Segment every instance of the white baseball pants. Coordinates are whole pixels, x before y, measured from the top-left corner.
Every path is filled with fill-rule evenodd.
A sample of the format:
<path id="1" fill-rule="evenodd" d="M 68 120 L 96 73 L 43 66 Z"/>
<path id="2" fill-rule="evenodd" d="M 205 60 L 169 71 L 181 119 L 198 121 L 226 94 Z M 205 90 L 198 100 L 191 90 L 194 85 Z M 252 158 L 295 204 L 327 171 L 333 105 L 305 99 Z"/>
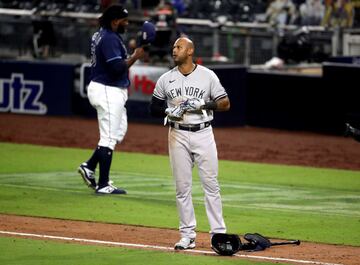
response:
<path id="1" fill-rule="evenodd" d="M 179 228 L 181 237 L 193 238 L 197 237 L 195 232 L 196 224 L 195 214 L 192 199 L 192 168 L 197 163 L 200 178 L 204 192 L 206 212 L 210 226 L 210 233 L 226 233 L 226 229 L 222 213 L 222 205 L 220 193 L 220 189 L 217 178 L 218 174 L 218 165 L 217 150 L 212 128 L 211 126 L 196 132 L 190 132 L 169 127 L 168 143 L 169 141 L 169 155 L 176 187 L 176 200 L 180 221 Z"/>
<path id="2" fill-rule="evenodd" d="M 126 133 L 128 125 L 125 104 L 128 98 L 128 90 L 117 87 L 108 86 L 95 82 L 91 81 L 88 87 L 88 97 L 91 105 L 96 109 L 100 135 L 100 139 L 98 143 L 99 146 L 107 147 L 114 151 L 116 143 L 120 143 L 123 139 Z"/>

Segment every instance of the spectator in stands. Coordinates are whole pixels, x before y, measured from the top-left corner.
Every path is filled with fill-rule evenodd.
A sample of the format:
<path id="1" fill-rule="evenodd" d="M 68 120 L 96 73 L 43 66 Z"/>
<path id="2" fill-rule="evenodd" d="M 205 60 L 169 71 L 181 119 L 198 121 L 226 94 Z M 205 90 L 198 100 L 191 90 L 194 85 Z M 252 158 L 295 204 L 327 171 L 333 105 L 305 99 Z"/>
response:
<path id="1" fill-rule="evenodd" d="M 52 21 L 48 19 L 46 17 L 44 18 L 37 19 L 32 21 L 33 29 L 33 41 L 32 39 L 33 47 L 33 54 L 35 58 L 39 58 L 43 59 L 49 57 L 53 51 L 51 50 L 55 47 L 56 43 L 56 39 L 53 25 Z"/>
<path id="2" fill-rule="evenodd" d="M 171 2 L 176 11 L 177 15 L 178 16 L 182 16 L 184 13 L 186 9 L 186 8 L 185 4 L 183 0 L 172 0 L 172 2 Z"/>
<path id="3" fill-rule="evenodd" d="M 166 56 L 170 54 L 169 48 L 173 42 L 173 41 L 177 34 L 176 30 L 177 30 L 176 20 L 177 16 L 172 4 L 170 1 L 162 2 L 162 0 L 156 10 L 155 15 L 151 18 L 156 27 L 156 37 L 154 42 L 150 48 L 150 55 L 157 57 L 162 61 L 167 60 Z"/>
<path id="4" fill-rule="evenodd" d="M 116 4 L 120 4 L 124 6 L 126 1 L 114 0 L 103 0 L 99 1 L 101 2 L 101 9 L 104 10 L 111 5 Z"/>
<path id="5" fill-rule="evenodd" d="M 302 62 L 311 62 L 313 54 L 312 55 L 313 46 L 308 29 L 305 27 L 301 27 L 295 31 L 287 31 L 281 38 L 277 48 L 277 53 L 279 57 L 287 64 L 296 64 Z"/>
<path id="6" fill-rule="evenodd" d="M 196 1 L 190 1 L 188 5 L 188 17 L 192 18 L 205 19 L 212 19 L 215 12 L 214 4 L 211 1 L 207 0 L 198 0 Z"/>
<path id="7" fill-rule="evenodd" d="M 266 11 L 266 19 L 270 24 L 275 25 L 283 25 L 294 24 L 296 20 L 297 16 L 297 12 L 296 7 L 292 1 L 293 0 L 274 0 L 273 3 L 272 1 Z"/>
<path id="8" fill-rule="evenodd" d="M 322 0 L 305 0 L 307 1 L 302 4 L 301 4 L 299 8 L 300 16 L 300 24 L 303 25 L 321 25 L 325 12 L 325 6 L 322 2 Z"/>
<path id="9" fill-rule="evenodd" d="M 354 9 L 353 5 L 350 0 L 326 0 L 325 3 L 326 7 L 324 19 L 323 18 L 322 24 L 323 26 L 332 27 L 336 27 L 347 28 L 352 27 L 353 23 L 354 13 Z"/>

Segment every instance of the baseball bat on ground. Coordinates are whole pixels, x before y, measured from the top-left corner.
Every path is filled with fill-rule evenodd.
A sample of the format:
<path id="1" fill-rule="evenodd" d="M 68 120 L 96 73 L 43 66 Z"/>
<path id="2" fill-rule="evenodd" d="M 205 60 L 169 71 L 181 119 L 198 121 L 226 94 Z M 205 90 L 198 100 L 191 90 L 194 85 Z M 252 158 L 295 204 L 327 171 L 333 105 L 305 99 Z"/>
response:
<path id="1" fill-rule="evenodd" d="M 300 240 L 288 240 L 290 241 L 278 242 L 271 242 L 271 246 L 284 245 L 294 244 L 295 245 L 300 245 L 301 241 L 300 243 Z"/>

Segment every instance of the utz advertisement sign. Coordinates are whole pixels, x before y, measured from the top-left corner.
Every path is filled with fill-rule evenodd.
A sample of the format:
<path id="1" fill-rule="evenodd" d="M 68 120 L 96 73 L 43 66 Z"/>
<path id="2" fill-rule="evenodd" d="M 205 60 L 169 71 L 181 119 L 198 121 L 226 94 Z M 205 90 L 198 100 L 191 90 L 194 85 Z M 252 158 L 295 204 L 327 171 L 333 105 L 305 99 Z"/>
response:
<path id="1" fill-rule="evenodd" d="M 23 73 L 12 73 L 9 79 L 4 78 L 0 78 L 0 112 L 24 113 L 33 114 L 38 114 L 43 115 L 47 113 L 47 105 L 40 100 L 43 93 L 43 81 L 39 80 L 29 80 L 25 79 Z"/>
<path id="2" fill-rule="evenodd" d="M 71 104 L 71 97 L 74 86 L 74 81 L 75 65 L 67 64 L 32 61 L 0 61 L 0 112 L 7 112 L 25 114 L 48 115 L 68 115 L 72 114 Z"/>

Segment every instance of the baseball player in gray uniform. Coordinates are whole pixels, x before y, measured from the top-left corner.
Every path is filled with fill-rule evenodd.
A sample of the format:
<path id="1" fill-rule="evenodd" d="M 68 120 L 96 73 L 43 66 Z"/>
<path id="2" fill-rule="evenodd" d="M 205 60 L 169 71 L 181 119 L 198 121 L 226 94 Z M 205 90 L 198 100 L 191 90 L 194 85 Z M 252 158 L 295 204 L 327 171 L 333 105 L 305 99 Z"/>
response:
<path id="1" fill-rule="evenodd" d="M 192 198 L 192 169 L 196 163 L 198 170 L 205 196 L 205 205 L 211 234 L 227 232 L 222 213 L 222 205 L 218 180 L 218 161 L 216 145 L 211 124 L 213 117 L 213 111 L 227 111 L 230 107 L 230 102 L 226 92 L 215 73 L 206 67 L 193 63 L 194 45 L 190 39 L 182 37 L 175 41 L 172 54 L 176 67 L 162 75 L 156 83 L 150 107 L 151 114 L 158 117 L 165 116 L 165 120 L 169 125 L 168 142 L 170 161 L 176 187 L 176 200 L 180 221 L 179 227 L 181 238 L 175 245 L 175 249 L 179 250 L 195 248 L 196 228 L 196 222 Z"/>

